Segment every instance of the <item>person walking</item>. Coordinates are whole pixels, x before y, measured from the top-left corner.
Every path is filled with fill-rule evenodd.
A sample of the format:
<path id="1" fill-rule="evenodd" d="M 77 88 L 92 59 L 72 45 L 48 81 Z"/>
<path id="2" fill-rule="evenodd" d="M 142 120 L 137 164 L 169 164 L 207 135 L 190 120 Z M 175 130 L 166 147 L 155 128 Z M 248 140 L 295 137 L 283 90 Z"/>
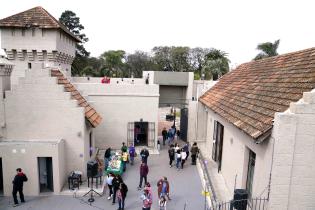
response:
<path id="1" fill-rule="evenodd" d="M 161 196 L 167 196 L 168 200 L 172 200 L 171 199 L 169 195 L 169 183 L 167 179 L 167 177 L 163 176 L 165 177 L 163 177 L 157 182 L 158 192 L 158 197 L 161 198 Z"/>
<path id="2" fill-rule="evenodd" d="M 186 153 L 186 159 L 184 160 L 187 160 L 189 156 L 189 145 L 186 143 L 183 148 Z"/>
<path id="3" fill-rule="evenodd" d="M 128 149 L 129 150 L 130 164 L 133 165 L 134 163 L 134 159 L 136 155 L 136 153 L 134 145 L 131 143 Z"/>
<path id="4" fill-rule="evenodd" d="M 165 145 L 165 144 L 167 137 L 167 131 L 165 127 L 164 127 L 162 131 L 163 143 L 164 147 Z"/>
<path id="5" fill-rule="evenodd" d="M 179 148 L 176 152 L 176 167 L 178 171 L 180 169 L 181 159 L 181 152 Z"/>
<path id="6" fill-rule="evenodd" d="M 110 200 L 113 196 L 113 190 L 112 183 L 114 176 L 112 173 L 111 173 L 107 174 L 107 176 L 105 180 L 104 178 L 103 191 L 105 195 L 106 193 L 106 185 L 109 190 L 109 197 L 106 199 Z"/>
<path id="7" fill-rule="evenodd" d="M 151 208 L 151 206 L 153 202 L 152 195 L 148 190 L 149 189 L 144 189 L 144 191 L 142 195 L 141 194 L 142 203 L 143 201 L 142 210 L 150 210 Z"/>
<path id="8" fill-rule="evenodd" d="M 195 165 L 196 165 L 196 159 L 199 152 L 199 149 L 196 142 L 194 142 L 192 147 L 191 148 L 191 153 L 192 163 L 190 164 Z"/>
<path id="9" fill-rule="evenodd" d="M 181 149 L 181 169 L 183 169 L 185 161 L 186 161 L 187 153 L 183 150 L 185 149 Z"/>
<path id="10" fill-rule="evenodd" d="M 12 194 L 14 199 L 14 207 L 18 206 L 17 193 L 18 192 L 19 192 L 21 203 L 24 203 L 25 201 L 23 191 L 23 183 L 27 181 L 28 180 L 27 176 L 23 173 L 21 168 L 17 168 L 16 170 L 17 174 L 15 176 L 13 182 L 12 180 L 13 186 L 13 190 Z"/>
<path id="11" fill-rule="evenodd" d="M 143 162 L 147 164 L 148 157 L 149 155 L 149 151 L 145 148 L 143 148 L 140 153 L 140 154 L 142 161 Z"/>
<path id="12" fill-rule="evenodd" d="M 142 162 L 140 166 L 140 182 L 138 188 L 139 191 L 142 187 L 142 184 L 144 178 L 145 184 L 147 184 L 147 177 L 149 170 L 149 169 L 146 163 L 144 162 Z"/>
<path id="13" fill-rule="evenodd" d="M 168 151 L 169 157 L 169 161 L 170 169 L 172 166 L 172 164 L 175 159 L 175 151 L 174 146 L 175 145 L 171 144 Z"/>
<path id="14" fill-rule="evenodd" d="M 165 196 L 161 196 L 159 200 L 159 210 L 166 210 L 166 206 L 167 202 Z"/>
<path id="15" fill-rule="evenodd" d="M 112 205 L 114 205 L 115 204 L 117 192 L 119 188 L 121 181 L 122 183 L 122 177 L 121 179 L 120 175 L 115 175 L 112 181 L 113 195 Z"/>
<path id="16" fill-rule="evenodd" d="M 177 130 L 176 132 L 177 138 L 178 141 L 180 138 L 180 130 Z"/>
<path id="17" fill-rule="evenodd" d="M 111 156 L 111 147 L 110 147 L 106 149 L 104 156 L 104 162 L 105 168 L 104 166 L 105 172 L 107 170 Z"/>
<path id="18" fill-rule="evenodd" d="M 124 210 L 125 203 L 125 199 L 127 195 L 128 189 L 127 185 L 123 182 L 121 182 L 119 188 L 117 192 L 118 203 L 119 207 L 118 210 Z"/>

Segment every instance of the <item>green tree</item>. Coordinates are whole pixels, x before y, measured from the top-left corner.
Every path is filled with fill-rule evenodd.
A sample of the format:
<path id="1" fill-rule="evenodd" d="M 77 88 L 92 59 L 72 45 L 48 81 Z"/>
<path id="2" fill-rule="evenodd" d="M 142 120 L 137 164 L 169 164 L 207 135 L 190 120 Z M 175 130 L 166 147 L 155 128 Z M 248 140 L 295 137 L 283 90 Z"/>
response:
<path id="1" fill-rule="evenodd" d="M 210 49 L 208 48 L 204 48 L 196 47 L 198 48 L 194 48 L 190 49 L 190 64 L 191 68 L 194 73 L 195 77 L 195 79 L 200 79 L 201 77 L 202 69 L 205 63 L 206 57 L 206 56 L 210 51 Z"/>
<path id="2" fill-rule="evenodd" d="M 87 42 L 89 40 L 88 39 L 84 33 L 81 32 L 84 28 L 84 27 L 80 22 L 80 18 L 75 15 L 77 14 L 69 10 L 67 10 L 62 13 L 60 19 L 59 17 L 59 22 L 66 26 L 68 30 L 81 39 L 81 43 L 77 43 L 76 46 L 76 56 L 73 62 L 72 67 L 72 75 L 79 75 L 83 74 L 81 72 L 85 66 L 84 67 L 85 60 L 83 59 L 87 57 L 91 54 L 84 48 L 83 44 Z"/>
<path id="3" fill-rule="evenodd" d="M 153 61 L 152 63 L 152 59 L 148 54 L 148 53 L 141 51 L 136 51 L 135 53 L 131 54 L 128 55 L 126 59 L 126 64 L 129 74 L 129 76 L 133 75 L 135 77 L 142 77 L 142 72 L 144 71 L 153 70 L 157 67 L 155 67 Z"/>
<path id="4" fill-rule="evenodd" d="M 276 56 L 278 55 L 277 50 L 279 46 L 280 42 L 280 40 L 279 39 L 274 42 L 275 43 L 267 42 L 259 44 L 258 45 L 256 49 L 262 51 L 253 59 L 256 60 L 257 60 L 269 57 Z"/>
<path id="5" fill-rule="evenodd" d="M 124 61 L 125 63 L 125 51 L 121 50 L 111 50 L 103 53 L 100 57 L 104 61 L 104 65 L 103 67 L 104 73 L 107 72 L 108 76 L 117 77 L 122 77 L 126 75 L 125 71 L 124 73 L 125 66 Z"/>
<path id="6" fill-rule="evenodd" d="M 171 48 L 167 46 L 160 46 L 158 47 L 154 47 L 152 50 L 153 56 L 153 60 L 154 62 L 157 66 L 157 70 L 162 71 L 173 71 L 173 69 L 171 63 Z"/>
<path id="7" fill-rule="evenodd" d="M 223 75 L 229 71 L 229 64 L 230 62 L 228 58 L 227 57 L 228 54 L 223 51 L 216 49 L 212 48 L 208 54 L 206 55 L 206 59 L 204 65 L 202 69 L 202 71 L 205 75 L 205 79 L 210 79 L 217 80 L 219 77 Z"/>
<path id="8" fill-rule="evenodd" d="M 190 71 L 191 69 L 190 61 L 189 60 L 190 56 L 189 51 L 190 53 L 190 48 L 188 47 L 171 47 L 170 54 L 171 52 L 170 56 L 171 64 L 173 71 L 178 72 L 186 71 Z"/>

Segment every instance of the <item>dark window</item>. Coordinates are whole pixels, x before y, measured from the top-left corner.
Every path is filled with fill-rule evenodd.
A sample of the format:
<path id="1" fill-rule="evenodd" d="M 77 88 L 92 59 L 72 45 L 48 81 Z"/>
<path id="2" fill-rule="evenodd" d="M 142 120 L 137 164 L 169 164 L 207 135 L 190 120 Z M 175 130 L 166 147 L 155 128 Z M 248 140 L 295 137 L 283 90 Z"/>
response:
<path id="1" fill-rule="evenodd" d="M 11 29 L 11 35 L 14 36 L 15 36 L 15 29 L 13 29 L 15 28 Z"/>
<path id="2" fill-rule="evenodd" d="M 224 126 L 217 121 L 214 121 L 213 141 L 212 154 L 212 159 L 217 162 L 218 166 L 218 172 L 221 171 L 222 161 L 223 143 L 224 130 Z"/>
<path id="3" fill-rule="evenodd" d="M 253 181 L 254 177 L 254 173 L 255 165 L 256 155 L 253 151 L 249 150 L 249 156 L 248 165 L 247 178 L 246 185 L 246 189 L 248 193 L 249 198 L 253 197 L 252 196 Z"/>
<path id="4" fill-rule="evenodd" d="M 32 68 L 32 64 L 30 63 L 28 63 L 28 69 L 31 69 Z"/>

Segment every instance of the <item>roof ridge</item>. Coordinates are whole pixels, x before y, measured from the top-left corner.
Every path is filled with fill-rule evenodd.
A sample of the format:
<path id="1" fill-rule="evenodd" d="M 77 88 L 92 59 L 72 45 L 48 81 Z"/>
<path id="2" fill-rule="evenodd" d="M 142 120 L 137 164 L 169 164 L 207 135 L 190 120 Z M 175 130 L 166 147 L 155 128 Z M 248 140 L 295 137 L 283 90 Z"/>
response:
<path id="1" fill-rule="evenodd" d="M 281 54 L 274 56 L 264 58 L 257 60 L 252 60 L 241 64 L 234 69 L 234 70 L 243 65 L 246 65 L 252 63 L 257 63 L 255 62 L 259 63 L 263 61 L 275 60 L 281 57 L 283 57 L 296 54 L 309 51 L 312 50 L 314 50 L 315 52 L 315 47 L 310 47 L 312 48 L 303 49 L 295 51 L 282 54 Z"/>

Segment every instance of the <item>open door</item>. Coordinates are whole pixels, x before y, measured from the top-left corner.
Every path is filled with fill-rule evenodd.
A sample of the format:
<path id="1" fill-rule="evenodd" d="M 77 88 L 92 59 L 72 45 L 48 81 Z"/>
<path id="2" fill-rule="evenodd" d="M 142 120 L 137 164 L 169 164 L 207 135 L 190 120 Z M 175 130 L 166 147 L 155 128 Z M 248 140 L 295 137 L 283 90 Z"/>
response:
<path id="1" fill-rule="evenodd" d="M 0 195 L 3 195 L 3 173 L 2 162 L 2 158 L 0 158 Z"/>
<path id="2" fill-rule="evenodd" d="M 54 187 L 53 180 L 53 172 L 52 157 L 38 157 L 38 165 L 39 179 L 40 193 L 47 192 L 53 192 L 54 190 L 53 185 Z"/>

